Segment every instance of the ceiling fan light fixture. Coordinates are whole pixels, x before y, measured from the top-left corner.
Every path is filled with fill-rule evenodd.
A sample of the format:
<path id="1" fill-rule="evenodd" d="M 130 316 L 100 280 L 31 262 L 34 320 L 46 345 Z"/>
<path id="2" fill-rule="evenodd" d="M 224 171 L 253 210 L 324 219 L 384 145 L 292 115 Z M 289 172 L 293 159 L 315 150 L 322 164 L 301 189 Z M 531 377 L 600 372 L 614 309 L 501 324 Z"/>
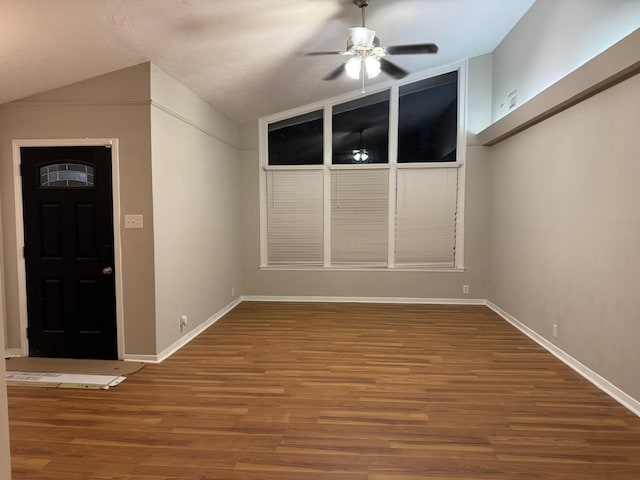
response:
<path id="1" fill-rule="evenodd" d="M 362 26 L 349 28 L 349 34 L 344 51 L 309 52 L 305 55 L 340 55 L 352 57 L 344 64 L 339 66 L 323 78 L 323 80 L 336 80 L 341 74 L 346 73 L 350 78 L 362 81 L 362 93 L 365 94 L 365 83 L 367 78 L 372 79 L 377 76 L 383 71 L 397 80 L 404 78 L 409 72 L 385 58 L 387 55 L 430 54 L 438 53 L 438 46 L 433 43 L 402 45 L 382 46 L 379 38 L 376 37 L 376 31 L 365 27 L 365 9 L 369 4 L 369 0 L 353 0 L 354 5 L 361 9 L 362 19 Z"/>
<path id="2" fill-rule="evenodd" d="M 367 56 L 365 57 L 354 57 L 348 60 L 345 66 L 345 70 L 348 76 L 354 79 L 360 79 L 363 69 L 363 62 L 367 78 L 371 79 L 377 76 L 381 73 L 381 65 L 379 59 L 373 56 Z"/>
<path id="3" fill-rule="evenodd" d="M 349 27 L 351 44 L 354 47 L 366 48 L 374 44 L 376 31 L 370 29 L 365 27 Z"/>
<path id="4" fill-rule="evenodd" d="M 369 158 L 368 151 L 365 149 L 356 149 L 352 151 L 352 154 L 355 162 L 364 162 Z"/>
<path id="5" fill-rule="evenodd" d="M 378 58 L 370 56 L 364 58 L 365 68 L 369 79 L 373 78 L 379 75 L 381 71 L 381 64 Z"/>
<path id="6" fill-rule="evenodd" d="M 354 57 L 349 59 L 345 65 L 345 70 L 348 76 L 356 80 L 360 78 L 362 67 L 362 59 L 359 57 Z"/>

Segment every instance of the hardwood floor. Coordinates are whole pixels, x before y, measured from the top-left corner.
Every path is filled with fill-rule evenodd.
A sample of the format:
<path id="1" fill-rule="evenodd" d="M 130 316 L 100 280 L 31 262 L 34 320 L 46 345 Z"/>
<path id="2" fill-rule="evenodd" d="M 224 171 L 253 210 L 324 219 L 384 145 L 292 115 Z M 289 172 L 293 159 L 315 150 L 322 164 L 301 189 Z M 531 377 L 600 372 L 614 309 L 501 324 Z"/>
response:
<path id="1" fill-rule="evenodd" d="M 8 387 L 13 480 L 180 480 L 295 480 L 533 480 L 636 480 L 640 478 L 640 420 L 483 306 L 266 303 L 250 302 L 241 305 L 164 363 L 147 366 L 110 391 L 94 391 Z"/>

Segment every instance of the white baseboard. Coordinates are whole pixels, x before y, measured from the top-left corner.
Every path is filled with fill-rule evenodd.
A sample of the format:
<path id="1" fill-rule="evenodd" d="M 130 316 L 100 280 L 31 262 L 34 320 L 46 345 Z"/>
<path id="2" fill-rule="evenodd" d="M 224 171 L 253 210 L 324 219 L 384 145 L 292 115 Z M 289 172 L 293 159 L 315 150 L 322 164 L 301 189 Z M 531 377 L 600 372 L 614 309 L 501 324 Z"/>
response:
<path id="1" fill-rule="evenodd" d="M 149 355 L 125 354 L 125 357 L 121 360 L 126 361 L 132 361 L 147 363 L 159 363 L 158 356 L 156 355 Z"/>
<path id="2" fill-rule="evenodd" d="M 323 296 L 263 296 L 249 295 L 241 297 L 243 301 L 283 302 L 306 302 L 349 303 L 372 303 L 395 304 L 429 304 L 472 305 L 486 305 L 486 300 L 482 299 L 441 298 L 426 298 L 404 297 L 345 297 Z"/>
<path id="3" fill-rule="evenodd" d="M 157 355 L 125 355 L 125 360 L 134 361 L 139 361 L 147 363 L 160 363 L 168 358 L 177 351 L 195 338 L 201 333 L 212 325 L 234 308 L 243 300 L 239 297 L 227 305 L 210 317 L 204 322 L 169 346 Z"/>
<path id="4" fill-rule="evenodd" d="M 626 393 L 567 353 L 522 323 L 498 306 L 487 300 L 486 305 L 512 325 L 579 374 L 636 415 L 640 417 L 640 402 Z"/>

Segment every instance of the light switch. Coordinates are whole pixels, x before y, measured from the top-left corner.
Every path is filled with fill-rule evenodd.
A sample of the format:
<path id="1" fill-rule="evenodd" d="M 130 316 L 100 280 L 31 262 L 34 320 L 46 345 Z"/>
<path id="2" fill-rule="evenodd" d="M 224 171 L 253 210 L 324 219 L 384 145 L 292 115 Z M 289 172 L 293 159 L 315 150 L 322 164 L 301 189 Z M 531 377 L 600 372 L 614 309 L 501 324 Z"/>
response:
<path id="1" fill-rule="evenodd" d="M 143 215 L 139 214 L 139 215 L 124 215 L 125 222 L 124 229 L 143 229 Z"/>

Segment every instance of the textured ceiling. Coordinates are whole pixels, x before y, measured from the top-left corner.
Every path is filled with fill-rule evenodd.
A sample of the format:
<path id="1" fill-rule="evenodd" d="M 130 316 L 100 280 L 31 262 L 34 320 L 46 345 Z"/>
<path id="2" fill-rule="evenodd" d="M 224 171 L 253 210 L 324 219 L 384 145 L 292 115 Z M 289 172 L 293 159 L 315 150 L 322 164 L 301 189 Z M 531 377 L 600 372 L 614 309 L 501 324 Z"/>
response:
<path id="1" fill-rule="evenodd" d="M 347 26 L 360 25 L 360 10 L 348 0 L 0 0 L 0 103 L 11 101 L 150 60 L 238 123 L 356 90 L 357 82 L 344 76 L 333 82 L 321 81 L 322 77 L 343 61 L 339 56 L 306 57 L 295 54 L 301 51 L 345 49 Z M 492 51 L 531 5 L 534 0 L 371 0 L 367 12 L 367 26 L 377 31 L 383 45 L 435 42 L 440 48 L 438 55 L 391 56 L 391 60 L 411 72 L 421 71 Z M 389 81 L 383 73 L 374 83 Z"/>

